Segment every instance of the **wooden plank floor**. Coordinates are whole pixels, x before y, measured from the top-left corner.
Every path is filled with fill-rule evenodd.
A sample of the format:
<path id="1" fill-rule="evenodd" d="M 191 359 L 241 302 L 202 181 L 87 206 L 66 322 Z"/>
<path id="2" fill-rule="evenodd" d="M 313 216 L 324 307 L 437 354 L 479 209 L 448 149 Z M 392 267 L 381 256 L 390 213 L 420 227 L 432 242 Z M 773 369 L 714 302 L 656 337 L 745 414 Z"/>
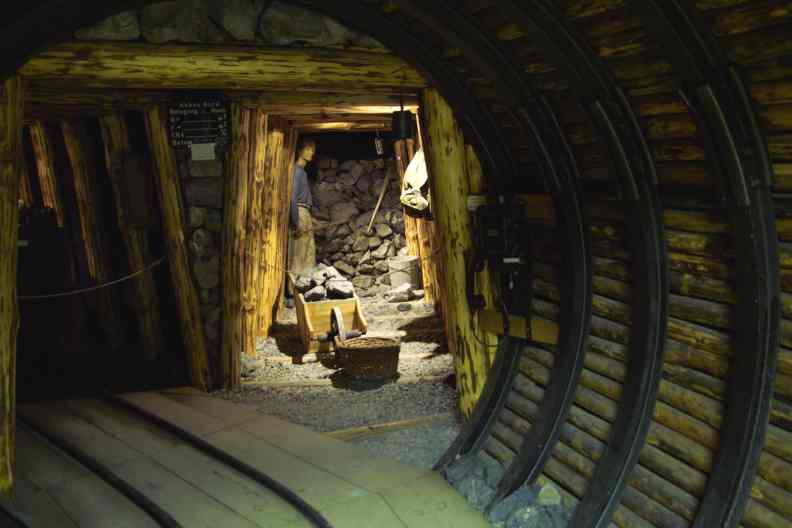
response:
<path id="1" fill-rule="evenodd" d="M 337 528 L 443 527 L 489 527 L 488 523 L 437 474 L 374 455 L 360 448 L 319 434 L 276 418 L 259 414 L 255 408 L 214 398 L 190 389 L 173 389 L 165 391 L 122 395 L 127 403 L 157 416 L 185 430 L 286 485 L 324 515 Z M 199 450 L 136 413 L 111 402 L 89 399 L 20 405 L 19 418 L 58 441 L 64 441 L 111 469 L 114 475 L 158 505 L 185 527 L 243 527 L 292 528 L 312 526 L 301 514 L 267 488 Z M 21 424 L 18 455 L 18 484 L 12 497 L 1 504 L 29 522 L 30 527 L 157 526 L 144 511 L 73 459 Z"/>
<path id="2" fill-rule="evenodd" d="M 11 497 L 0 496 L 0 502 L 5 509 L 16 512 L 17 516 L 32 527 L 104 527 L 108 526 L 145 528 L 158 526 L 148 516 L 135 505 L 117 492 L 109 485 L 61 451 L 23 425 L 19 425 L 17 431 L 17 445 L 16 460 L 17 480 Z"/>

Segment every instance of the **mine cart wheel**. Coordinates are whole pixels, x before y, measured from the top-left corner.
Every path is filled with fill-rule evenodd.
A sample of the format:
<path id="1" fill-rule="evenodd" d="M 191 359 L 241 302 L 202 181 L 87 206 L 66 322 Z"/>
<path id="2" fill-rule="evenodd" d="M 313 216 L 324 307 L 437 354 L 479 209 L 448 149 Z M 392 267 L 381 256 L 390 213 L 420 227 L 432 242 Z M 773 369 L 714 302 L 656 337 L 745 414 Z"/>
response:
<path id="1" fill-rule="evenodd" d="M 341 309 L 337 307 L 334 307 L 331 312 L 331 319 L 330 323 L 331 327 L 331 333 L 335 336 L 337 336 L 339 340 L 343 342 L 347 339 L 347 335 L 346 330 L 344 326 L 343 315 Z"/>

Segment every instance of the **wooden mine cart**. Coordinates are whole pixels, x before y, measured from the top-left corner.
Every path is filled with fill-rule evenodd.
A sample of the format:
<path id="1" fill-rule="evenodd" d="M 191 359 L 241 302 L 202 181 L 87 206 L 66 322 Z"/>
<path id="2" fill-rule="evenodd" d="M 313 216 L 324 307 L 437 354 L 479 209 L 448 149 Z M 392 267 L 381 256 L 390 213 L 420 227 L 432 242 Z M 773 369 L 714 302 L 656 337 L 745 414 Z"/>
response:
<path id="1" fill-rule="evenodd" d="M 310 302 L 306 301 L 303 294 L 298 293 L 295 287 L 293 276 L 289 275 L 289 280 L 295 295 L 294 301 L 301 341 L 304 346 L 304 354 L 312 353 L 321 354 L 335 351 L 335 338 L 342 340 L 363 335 L 368 331 L 368 326 L 362 311 L 359 299 L 356 295 L 347 299 L 332 299 L 324 301 Z M 298 364 L 302 362 L 302 356 L 294 356 L 293 363 Z"/>

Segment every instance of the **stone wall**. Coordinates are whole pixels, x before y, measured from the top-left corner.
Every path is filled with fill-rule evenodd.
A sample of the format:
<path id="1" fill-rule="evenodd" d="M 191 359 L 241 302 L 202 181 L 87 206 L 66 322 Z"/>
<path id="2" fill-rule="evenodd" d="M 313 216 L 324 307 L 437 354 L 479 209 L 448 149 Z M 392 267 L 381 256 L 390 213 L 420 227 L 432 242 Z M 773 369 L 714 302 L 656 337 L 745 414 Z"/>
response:
<path id="1" fill-rule="evenodd" d="M 179 149 L 174 152 L 179 165 L 179 172 L 182 179 L 183 203 L 185 214 L 186 237 L 193 276 L 199 297 L 208 349 L 212 361 L 216 361 L 219 356 L 222 336 L 222 286 L 221 282 L 224 185 L 224 154 L 218 149 L 217 160 L 207 161 L 192 161 L 190 155 L 190 150 Z"/>
<path id="2" fill-rule="evenodd" d="M 352 160 L 341 163 L 333 159 L 320 159 L 317 179 L 311 184 L 314 201 L 314 217 L 319 226 L 315 238 L 317 246 L 317 261 L 332 266 L 353 282 L 358 295 L 364 297 L 383 293 L 389 289 L 390 281 L 388 257 L 406 254 L 403 211 L 399 202 L 400 190 L 399 178 L 393 163 L 382 160 Z M 370 232 L 366 232 L 387 174 L 388 188 Z M 331 226 L 323 229 L 324 224 Z"/>
<path id="3" fill-rule="evenodd" d="M 367 49 L 384 49 L 383 45 L 374 39 L 348 29 L 329 18 L 304 9 L 277 1 L 263 0 L 177 0 L 156 3 L 137 10 L 124 12 L 109 18 L 96 25 L 78 30 L 74 37 L 80 40 L 142 41 L 157 44 L 171 42 L 204 43 L 243 42 L 277 46 L 300 46 Z"/>

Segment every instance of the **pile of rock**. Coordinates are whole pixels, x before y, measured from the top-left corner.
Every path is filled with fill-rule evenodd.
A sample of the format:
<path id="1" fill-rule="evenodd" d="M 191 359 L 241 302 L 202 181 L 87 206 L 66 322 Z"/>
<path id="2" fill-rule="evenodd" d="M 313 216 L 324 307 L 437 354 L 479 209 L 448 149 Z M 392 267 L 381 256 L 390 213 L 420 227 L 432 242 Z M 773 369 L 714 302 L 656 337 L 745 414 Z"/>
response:
<path id="1" fill-rule="evenodd" d="M 299 276 L 295 280 L 295 289 L 302 294 L 307 302 L 316 302 L 331 299 L 345 299 L 354 297 L 355 293 L 353 284 L 342 276 L 334 267 L 320 264 L 317 267 Z"/>
<path id="2" fill-rule="evenodd" d="M 493 527 L 502 528 L 540 528 L 548 526 L 567 526 L 572 513 L 564 507 L 561 494 L 555 486 L 549 482 L 543 485 L 533 484 L 525 484 L 507 497 L 494 505 L 487 514 Z M 484 453 L 460 458 L 445 470 L 445 475 L 450 484 L 456 488 L 476 510 L 484 511 L 494 499 L 498 485 L 504 474 L 501 464 Z"/>
<path id="3" fill-rule="evenodd" d="M 313 214 L 318 226 L 315 238 L 317 246 L 317 260 L 333 267 L 354 284 L 360 296 L 370 296 L 378 293 L 390 284 L 388 257 L 407 254 L 406 241 L 404 234 L 404 219 L 399 200 L 400 186 L 398 175 L 393 164 L 380 160 L 353 160 L 340 163 L 332 159 L 321 159 L 319 163 L 318 176 L 312 187 L 314 202 Z M 380 194 L 386 182 L 386 174 L 388 183 L 383 201 L 375 217 L 370 231 L 367 230 Z"/>
<path id="4" fill-rule="evenodd" d="M 384 49 L 383 45 L 374 39 L 341 25 L 334 20 L 309 10 L 283 2 L 267 0 L 175 0 L 154 3 L 139 10 L 128 11 L 112 16 L 93 26 L 82 28 L 74 33 L 78 40 L 106 40 L 129 41 L 138 40 L 158 44 L 169 42 L 207 43 L 240 42 L 256 42 L 267 45 L 279 46 Z"/>

